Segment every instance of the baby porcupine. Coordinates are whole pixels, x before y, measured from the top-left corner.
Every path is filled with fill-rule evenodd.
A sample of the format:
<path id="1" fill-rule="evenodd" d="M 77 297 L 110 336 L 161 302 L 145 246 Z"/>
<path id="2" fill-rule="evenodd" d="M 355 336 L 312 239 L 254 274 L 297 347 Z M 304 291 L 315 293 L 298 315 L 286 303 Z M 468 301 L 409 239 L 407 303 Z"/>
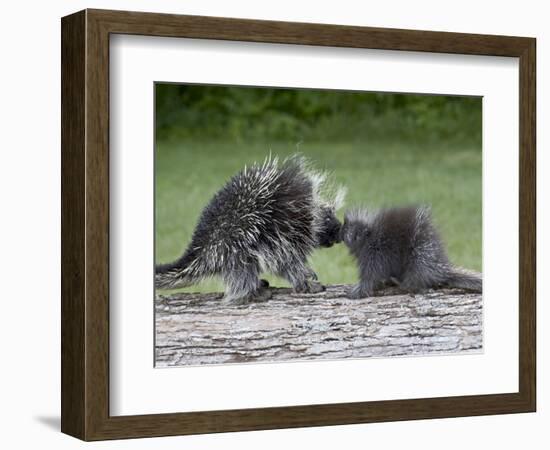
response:
<path id="1" fill-rule="evenodd" d="M 266 281 L 258 279 L 261 272 L 269 272 L 285 278 L 297 292 L 320 292 L 325 288 L 317 282 L 316 274 L 307 266 L 307 258 L 316 247 L 329 247 L 339 241 L 341 224 L 335 216 L 335 210 L 343 200 L 345 193 L 342 188 L 331 190 L 325 174 L 308 170 L 305 158 L 295 155 L 279 163 L 277 158 L 267 158 L 263 164 L 254 164 L 235 175 L 217 192 L 203 211 L 187 249 L 177 261 L 156 267 L 155 283 L 157 288 L 172 288 L 189 286 L 207 277 L 220 276 L 226 287 L 224 300 L 239 303 L 267 299 L 271 295 Z"/>
<path id="2" fill-rule="evenodd" d="M 341 238 L 358 261 L 360 282 L 349 291 L 349 298 L 360 298 L 372 296 L 374 291 L 386 282 L 396 283 L 403 289 L 409 292 L 420 292 L 425 289 L 441 287 L 455 287 L 480 292 L 482 291 L 482 279 L 480 274 L 454 266 L 450 262 L 438 233 L 432 222 L 430 209 L 424 206 L 381 209 L 375 212 L 359 209 L 346 212 L 344 223 L 341 229 Z"/>

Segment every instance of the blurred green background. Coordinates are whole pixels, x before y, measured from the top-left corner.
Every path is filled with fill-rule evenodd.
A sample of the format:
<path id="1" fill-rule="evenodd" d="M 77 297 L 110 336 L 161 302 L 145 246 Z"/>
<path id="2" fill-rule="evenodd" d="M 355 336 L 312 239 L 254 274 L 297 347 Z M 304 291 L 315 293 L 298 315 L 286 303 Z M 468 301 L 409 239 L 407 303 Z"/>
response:
<path id="1" fill-rule="evenodd" d="M 341 219 L 346 207 L 359 206 L 378 207 L 421 203 L 431 205 L 435 221 L 447 246 L 450 258 L 456 264 L 481 272 L 482 104 L 480 97 L 353 92 L 346 91 L 163 84 L 155 85 L 156 121 L 155 165 L 156 263 L 171 261 L 180 256 L 189 242 L 200 213 L 218 189 L 246 164 L 262 160 L 270 153 L 282 157 L 299 152 L 310 158 L 318 169 L 328 170 L 337 182 L 348 186 L 346 205 L 339 213 Z M 332 248 L 316 250 L 310 263 L 323 283 L 354 283 L 357 279 L 356 265 L 342 244 Z M 223 291 L 223 285 L 215 279 L 182 290 L 198 292 Z M 273 286 L 287 286 L 283 280 L 267 276 Z"/>

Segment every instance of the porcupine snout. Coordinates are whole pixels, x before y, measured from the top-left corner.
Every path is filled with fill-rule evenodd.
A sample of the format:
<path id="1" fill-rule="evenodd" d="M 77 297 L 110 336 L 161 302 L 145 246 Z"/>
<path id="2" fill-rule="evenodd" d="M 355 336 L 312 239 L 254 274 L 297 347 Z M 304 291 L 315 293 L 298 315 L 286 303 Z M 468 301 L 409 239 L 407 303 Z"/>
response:
<path id="1" fill-rule="evenodd" d="M 325 208 L 323 211 L 323 217 L 322 215 L 321 225 L 318 237 L 318 245 L 321 247 L 332 247 L 336 243 L 340 243 L 341 241 L 340 234 L 341 224 L 335 215 L 333 210 L 329 208 Z"/>

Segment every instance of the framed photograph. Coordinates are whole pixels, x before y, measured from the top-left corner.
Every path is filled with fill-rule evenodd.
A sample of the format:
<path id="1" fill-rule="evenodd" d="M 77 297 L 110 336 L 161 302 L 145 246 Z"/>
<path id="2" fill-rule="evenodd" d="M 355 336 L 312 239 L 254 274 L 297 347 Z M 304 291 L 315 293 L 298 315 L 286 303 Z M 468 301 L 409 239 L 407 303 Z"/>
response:
<path id="1" fill-rule="evenodd" d="M 83 441 L 527 412 L 536 409 L 535 38 L 528 38 L 85 9 L 62 20 L 62 431 Z"/>

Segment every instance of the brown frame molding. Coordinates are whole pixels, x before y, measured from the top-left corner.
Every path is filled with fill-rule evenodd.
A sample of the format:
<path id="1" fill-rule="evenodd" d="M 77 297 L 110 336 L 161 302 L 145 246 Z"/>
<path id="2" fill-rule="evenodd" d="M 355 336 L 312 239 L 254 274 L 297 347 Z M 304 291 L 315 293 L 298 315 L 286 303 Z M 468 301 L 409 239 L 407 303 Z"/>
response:
<path id="1" fill-rule="evenodd" d="M 100 10 L 85 10 L 62 18 L 62 398 L 61 428 L 63 432 L 85 440 L 93 440 L 267 429 L 526 412 L 535 411 L 536 405 L 536 156 L 535 91 L 536 59 L 536 40 L 532 38 L 267 21 Z M 520 75 L 520 136 L 519 147 L 520 169 L 519 354 L 519 392 L 499 394 L 234 410 L 129 416 L 109 416 L 109 69 L 109 34 L 126 34 L 377 49 L 519 57 Z"/>

